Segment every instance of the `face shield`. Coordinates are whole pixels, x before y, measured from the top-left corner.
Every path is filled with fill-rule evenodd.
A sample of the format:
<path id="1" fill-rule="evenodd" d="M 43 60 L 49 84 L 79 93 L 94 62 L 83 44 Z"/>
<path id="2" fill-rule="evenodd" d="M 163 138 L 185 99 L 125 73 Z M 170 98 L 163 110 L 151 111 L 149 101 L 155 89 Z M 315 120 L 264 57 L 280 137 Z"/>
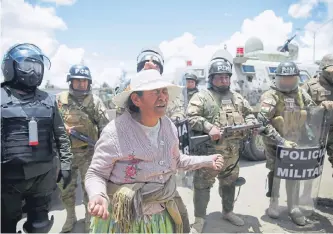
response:
<path id="1" fill-rule="evenodd" d="M 150 61 L 150 60 L 155 64 L 159 66 L 161 72 L 162 68 L 163 70 L 164 62 L 163 57 L 160 55 L 151 51 L 145 51 L 140 54 L 137 59 L 137 64 L 140 64 L 139 68 L 143 69 L 144 65 L 144 63 Z"/>
<path id="2" fill-rule="evenodd" d="M 299 76 L 276 76 L 275 79 L 275 84 L 278 90 L 279 90 L 283 92 L 289 92 L 294 90 L 298 87 L 299 81 Z"/>
<path id="3" fill-rule="evenodd" d="M 12 47 L 5 56 L 14 62 L 14 68 L 16 72 L 16 79 L 19 83 L 25 87 L 34 87 L 39 86 L 42 82 L 43 78 L 45 75 L 45 70 L 49 70 L 51 66 L 51 63 L 48 57 L 36 46 L 32 44 L 22 44 Z"/>
<path id="4" fill-rule="evenodd" d="M 26 45 L 22 45 L 12 48 L 10 51 L 8 55 L 11 59 L 17 63 L 17 66 L 20 71 L 28 73 L 33 71 L 37 73 L 43 72 L 40 65 L 42 64 L 43 65 L 45 70 L 49 70 L 51 66 L 51 63 L 49 59 L 37 46 L 30 44 L 24 44 Z"/>

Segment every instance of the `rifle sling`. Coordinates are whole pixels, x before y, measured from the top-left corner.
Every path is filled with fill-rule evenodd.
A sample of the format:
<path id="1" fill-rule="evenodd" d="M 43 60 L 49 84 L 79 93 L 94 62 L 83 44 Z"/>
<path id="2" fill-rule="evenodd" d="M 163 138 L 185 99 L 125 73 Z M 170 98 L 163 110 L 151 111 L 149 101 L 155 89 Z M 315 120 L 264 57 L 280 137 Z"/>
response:
<path id="1" fill-rule="evenodd" d="M 98 123 L 97 122 L 91 115 L 87 110 L 86 107 L 82 106 L 78 101 L 76 98 L 77 97 L 72 96 L 72 99 L 74 102 L 79 108 L 81 110 L 86 114 L 87 114 L 90 120 L 94 125 L 98 126 Z"/>

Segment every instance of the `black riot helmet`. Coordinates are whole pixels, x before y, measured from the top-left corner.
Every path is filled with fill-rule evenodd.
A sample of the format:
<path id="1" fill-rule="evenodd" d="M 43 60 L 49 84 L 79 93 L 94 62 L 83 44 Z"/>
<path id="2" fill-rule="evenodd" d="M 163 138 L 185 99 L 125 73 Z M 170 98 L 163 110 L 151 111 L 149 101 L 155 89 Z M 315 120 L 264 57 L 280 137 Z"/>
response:
<path id="1" fill-rule="evenodd" d="M 142 49 L 137 58 L 137 72 L 141 71 L 144 67 L 145 63 L 150 61 L 151 59 L 153 63 L 159 66 L 161 75 L 163 73 L 164 63 L 164 57 L 162 52 L 159 48 L 153 47 L 149 47 L 151 48 L 146 48 Z"/>
<path id="2" fill-rule="evenodd" d="M 294 62 L 290 61 L 286 61 L 288 62 L 281 62 L 278 66 L 275 72 L 276 77 L 275 78 L 275 85 L 277 89 L 283 92 L 289 92 L 294 90 L 298 87 L 299 83 L 299 78 L 300 72 L 297 66 Z"/>
<path id="3" fill-rule="evenodd" d="M 70 92 L 74 95 L 76 96 L 85 95 L 89 94 L 91 90 L 92 78 L 90 71 L 90 70 L 87 66 L 83 65 L 72 65 L 67 76 L 67 82 L 70 82 Z M 83 79 L 88 80 L 89 84 L 87 90 L 82 90 L 74 89 L 72 83 L 73 79 Z"/>
<path id="4" fill-rule="evenodd" d="M 218 74 L 227 74 L 230 76 L 232 76 L 232 64 L 227 60 L 223 59 L 219 58 L 221 59 L 214 59 L 211 63 L 208 70 L 208 76 L 210 79 L 213 75 Z"/>
<path id="5" fill-rule="evenodd" d="M 51 63 L 48 57 L 42 52 L 40 48 L 33 44 L 27 43 L 23 43 L 12 46 L 6 53 L 3 58 L 1 67 L 5 82 L 7 84 L 12 87 L 20 90 L 29 92 L 34 90 L 42 84 L 45 69 L 50 69 Z"/>

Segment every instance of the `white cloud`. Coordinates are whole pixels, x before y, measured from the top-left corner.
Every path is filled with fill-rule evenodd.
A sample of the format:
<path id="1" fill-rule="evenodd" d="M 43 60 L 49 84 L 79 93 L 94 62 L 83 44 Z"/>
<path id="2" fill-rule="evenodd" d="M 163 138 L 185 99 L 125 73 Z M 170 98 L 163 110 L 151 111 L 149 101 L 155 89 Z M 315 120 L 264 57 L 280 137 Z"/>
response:
<path id="1" fill-rule="evenodd" d="M 333 0 L 300 0 L 299 2 L 294 4 L 290 5 L 288 12 L 288 14 L 294 18 L 307 18 L 311 16 L 311 13 L 314 8 L 320 3 L 323 3 L 327 5 L 328 17 L 328 18 L 332 18 L 333 16 Z"/>
<path id="2" fill-rule="evenodd" d="M 265 48 L 271 50 L 284 43 L 288 36 L 292 31 L 292 22 L 285 22 L 281 17 L 277 17 L 273 11 L 268 10 L 263 12 L 253 19 L 245 19 L 242 25 L 241 30 L 234 33 L 229 39 L 222 41 L 218 44 L 214 45 L 207 45 L 203 47 L 199 47 L 195 42 L 195 36 L 187 32 L 181 36 L 170 41 L 164 41 L 159 45 L 166 58 L 166 72 L 174 70 L 177 67 L 181 67 L 186 66 L 185 60 L 190 59 L 193 61 L 193 66 L 203 66 L 207 64 L 214 52 L 219 49 L 223 49 L 226 43 L 229 52 L 234 56 L 238 46 L 243 46 L 248 38 L 255 36 L 260 38 L 264 43 Z"/>
<path id="3" fill-rule="evenodd" d="M 238 46 L 244 46 L 247 39 L 254 36 L 260 38 L 263 42 L 265 50 L 276 50 L 278 46 L 282 46 L 285 41 L 292 36 L 295 31 L 292 22 L 287 22 L 283 20 L 283 18 L 276 16 L 272 10 L 267 10 L 252 19 L 245 19 L 242 25 L 241 30 L 236 32 L 227 40 L 221 40 L 221 43 L 214 45 L 207 45 L 203 47 L 199 47 L 195 42 L 195 36 L 187 32 L 181 36 L 170 41 L 163 41 L 160 45 L 161 50 L 165 53 L 166 61 L 166 71 L 169 72 L 178 67 L 186 67 L 185 63 L 186 59 L 191 59 L 194 66 L 205 66 L 208 62 L 214 52 L 219 49 L 223 49 L 225 43 L 229 51 L 234 57 Z M 311 22 L 309 22 L 303 30 L 299 32 L 299 34 L 293 42 L 299 46 L 299 55 L 298 60 L 301 62 L 312 62 L 313 54 L 313 30 L 318 29 L 322 24 Z M 333 31 L 329 29 L 333 28 L 333 22 L 331 22 L 322 27 L 316 34 L 316 60 L 320 60 L 326 53 L 333 52 Z M 333 5 L 328 5 L 328 7 L 333 9 Z"/>
<path id="4" fill-rule="evenodd" d="M 295 18 L 305 18 L 311 16 L 311 12 L 314 7 L 319 3 L 319 0 L 301 0 L 299 3 L 293 4 L 289 7 L 288 14 Z"/>
<path id="5" fill-rule="evenodd" d="M 77 1 L 75 0 L 42 0 L 40 1 L 52 3 L 56 3 L 56 5 L 72 5 Z"/>
<path id="6" fill-rule="evenodd" d="M 87 54 L 83 48 L 71 48 L 58 42 L 54 36 L 55 30 L 67 30 L 66 23 L 59 17 L 56 14 L 55 8 L 51 7 L 47 7 L 33 6 L 23 0 L 2 0 L 1 22 L 2 29 L 1 46 L 1 58 L 9 47 L 16 43 L 21 43 L 23 42 L 32 43 L 40 47 L 51 60 L 51 70 L 46 72 L 42 86 L 45 84 L 48 79 L 55 85 L 61 87 L 69 87 L 66 83 L 66 75 L 71 65 L 78 63 L 84 58 L 85 62 L 89 66 L 94 77 L 95 83 L 102 83 L 103 79 L 107 80 L 110 84 L 115 83 L 117 79 L 116 74 L 120 74 L 119 61 L 110 61 L 106 58 L 102 58 L 97 53 Z M 73 3 L 76 1 L 63 1 L 57 1 L 57 4 Z M 110 67 L 110 65 L 116 67 L 104 70 L 104 67 Z M 47 2 L 52 0 L 43 0 Z M 115 72 L 118 68 L 119 72 Z M 1 73 L 1 80 L 3 78 Z"/>

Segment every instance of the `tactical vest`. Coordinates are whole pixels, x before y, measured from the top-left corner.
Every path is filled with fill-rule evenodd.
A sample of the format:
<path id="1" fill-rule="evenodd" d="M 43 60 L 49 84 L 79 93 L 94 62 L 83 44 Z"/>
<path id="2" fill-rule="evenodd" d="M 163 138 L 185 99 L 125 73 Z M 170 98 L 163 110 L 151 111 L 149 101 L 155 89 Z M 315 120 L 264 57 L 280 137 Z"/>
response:
<path id="1" fill-rule="evenodd" d="M 24 101 L 18 99 L 12 95 L 9 89 L 5 88 L 1 88 L 1 164 L 25 164 L 35 162 L 49 162 L 53 160 L 53 155 L 52 145 L 53 139 L 53 123 L 54 105 L 55 99 L 52 99 L 47 93 L 37 89 L 34 99 L 31 101 Z M 29 122 L 33 116 L 37 123 L 38 133 L 38 145 L 34 146 L 29 146 Z"/>
<path id="2" fill-rule="evenodd" d="M 210 95 L 207 95 L 211 98 L 210 102 L 216 107 L 213 109 L 220 110 L 213 115 L 212 117 L 212 124 L 220 128 L 222 128 L 228 126 L 232 126 L 245 124 L 245 121 L 242 115 L 242 104 L 240 99 L 232 92 L 232 98 L 223 96 L 221 101 L 216 99 L 210 91 L 205 91 Z M 227 138 L 230 139 L 241 139 L 245 136 L 243 132 L 235 132 L 233 136 Z"/>
<path id="3" fill-rule="evenodd" d="M 302 89 L 298 89 L 298 91 L 295 98 L 286 95 L 279 91 L 275 91 L 276 97 L 277 97 L 276 102 L 276 109 L 275 116 L 272 120 L 272 124 L 274 128 L 278 131 L 281 136 L 289 140 L 296 141 L 301 137 L 301 133 L 306 121 L 307 117 L 307 112 L 304 108 L 304 100 L 302 92 Z"/>
<path id="4" fill-rule="evenodd" d="M 69 92 L 62 92 L 58 97 L 58 107 L 62 114 L 65 124 L 69 127 L 75 127 L 74 129 L 79 132 L 89 137 L 93 140 L 98 141 L 98 129 L 96 123 L 92 122 L 94 117 L 94 111 L 95 107 L 94 105 L 93 94 L 89 95 L 85 98 L 80 106 L 75 103 L 72 98 Z M 70 136 L 71 143 L 71 147 L 74 149 L 80 148 L 88 146 L 86 142 L 79 140 L 74 137 Z M 81 109 L 85 108 L 89 114 L 89 115 Z"/>
<path id="5" fill-rule="evenodd" d="M 309 93 L 314 101 L 319 105 L 321 102 L 326 101 L 333 101 L 333 89 L 331 85 L 327 84 L 320 84 L 319 79 L 317 78 L 312 81 L 311 80 L 308 84 L 310 92 L 311 93 Z"/>

